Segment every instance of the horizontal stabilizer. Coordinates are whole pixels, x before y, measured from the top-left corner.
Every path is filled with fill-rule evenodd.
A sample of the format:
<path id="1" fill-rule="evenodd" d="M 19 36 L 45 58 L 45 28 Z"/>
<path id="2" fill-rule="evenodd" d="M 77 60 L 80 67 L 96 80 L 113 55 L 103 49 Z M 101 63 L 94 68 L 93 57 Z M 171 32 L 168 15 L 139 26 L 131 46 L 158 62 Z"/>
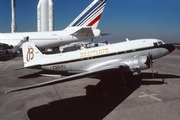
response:
<path id="1" fill-rule="evenodd" d="M 9 71 L 14 71 L 24 69 L 26 67 L 20 67 L 18 68 L 12 69 Z"/>
<path id="2" fill-rule="evenodd" d="M 79 30 L 72 34 L 70 35 L 77 36 L 94 36 L 93 32 L 91 27 L 86 27 L 79 29 Z"/>
<path id="3" fill-rule="evenodd" d="M 41 66 L 39 65 L 32 65 L 34 66 L 23 67 L 15 68 L 10 70 L 10 71 L 14 71 L 24 69 L 28 68 L 33 69 L 41 69 Z"/>
<path id="4" fill-rule="evenodd" d="M 104 36 L 111 35 L 111 33 L 101 33 L 101 36 Z"/>
<path id="5" fill-rule="evenodd" d="M 101 35 L 101 31 L 98 29 L 92 29 L 92 27 L 84 27 L 78 30 L 72 34 L 70 35 L 76 36 L 89 37 L 99 37 Z"/>

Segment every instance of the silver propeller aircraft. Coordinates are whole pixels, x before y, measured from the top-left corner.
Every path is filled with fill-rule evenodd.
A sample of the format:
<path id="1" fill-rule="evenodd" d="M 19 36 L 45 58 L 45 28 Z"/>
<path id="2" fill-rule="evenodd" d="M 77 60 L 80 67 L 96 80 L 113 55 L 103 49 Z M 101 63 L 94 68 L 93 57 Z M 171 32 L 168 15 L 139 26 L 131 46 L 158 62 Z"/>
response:
<path id="1" fill-rule="evenodd" d="M 141 72 L 141 70 L 147 69 L 151 67 L 154 60 L 162 57 L 170 53 L 174 50 L 174 46 L 171 44 L 165 44 L 162 40 L 154 39 L 137 39 L 139 40 L 134 40 L 122 42 L 111 44 L 109 44 L 87 48 L 77 50 L 63 53 L 47 55 L 42 53 L 35 45 L 34 43 L 29 41 L 22 44 L 23 54 L 24 68 L 30 68 L 46 70 L 57 71 L 61 72 L 64 71 L 82 71 L 76 74 L 46 82 L 25 87 L 24 87 L 6 92 L 7 93 L 33 88 L 50 85 L 59 83 L 75 79 L 79 77 L 83 77 L 92 75 L 107 71 L 114 70 L 120 70 L 120 72 L 131 72 L 135 75 L 139 75 Z"/>

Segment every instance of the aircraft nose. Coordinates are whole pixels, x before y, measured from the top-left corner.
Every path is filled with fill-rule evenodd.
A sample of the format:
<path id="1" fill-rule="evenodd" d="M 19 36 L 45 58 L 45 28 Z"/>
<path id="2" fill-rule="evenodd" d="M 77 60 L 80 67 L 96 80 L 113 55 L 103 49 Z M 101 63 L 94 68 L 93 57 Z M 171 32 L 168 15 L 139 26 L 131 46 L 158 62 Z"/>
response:
<path id="1" fill-rule="evenodd" d="M 175 50 L 175 46 L 172 44 L 168 44 L 170 45 L 166 48 L 168 49 L 170 53 Z"/>
<path id="2" fill-rule="evenodd" d="M 167 49 L 169 52 L 170 53 L 175 50 L 175 46 L 172 44 L 164 44 L 163 47 Z"/>

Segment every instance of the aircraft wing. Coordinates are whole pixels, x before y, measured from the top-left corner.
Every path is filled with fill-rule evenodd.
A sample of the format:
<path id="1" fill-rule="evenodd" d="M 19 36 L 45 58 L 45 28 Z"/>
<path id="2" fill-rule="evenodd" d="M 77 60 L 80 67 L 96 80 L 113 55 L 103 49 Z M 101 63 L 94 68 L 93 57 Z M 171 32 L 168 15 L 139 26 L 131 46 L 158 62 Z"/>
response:
<path id="1" fill-rule="evenodd" d="M 118 70 L 118 69 L 122 71 L 129 71 L 133 72 L 134 71 L 135 73 L 142 69 L 146 69 L 149 68 L 150 64 L 150 61 L 148 56 L 136 56 L 132 58 L 120 59 L 111 60 L 101 63 L 103 62 L 95 64 L 89 67 L 88 68 L 85 72 L 80 73 L 57 79 L 41 83 L 24 87 L 17 89 L 11 90 L 7 92 L 5 92 L 6 94 L 12 92 L 24 90 L 29 89 L 40 87 L 51 85 L 68 81 L 73 80 L 79 78 L 90 76 L 97 74 L 101 72 L 109 71 L 114 70 Z M 132 62 L 134 61 L 138 62 L 136 61 L 140 60 L 142 62 L 138 63 L 139 64 Z M 32 65 L 31 67 L 33 67 Z"/>
<path id="2" fill-rule="evenodd" d="M 90 76 L 96 74 L 100 72 L 103 72 L 112 70 L 119 69 L 116 67 L 107 67 L 100 69 L 96 70 L 88 71 L 80 73 L 73 75 L 72 75 L 65 77 L 49 81 L 37 84 L 24 87 L 12 90 L 5 92 L 5 94 L 6 94 L 17 91 L 25 90 L 39 87 L 47 86 L 55 84 L 64 82 L 72 80 L 79 78 Z"/>

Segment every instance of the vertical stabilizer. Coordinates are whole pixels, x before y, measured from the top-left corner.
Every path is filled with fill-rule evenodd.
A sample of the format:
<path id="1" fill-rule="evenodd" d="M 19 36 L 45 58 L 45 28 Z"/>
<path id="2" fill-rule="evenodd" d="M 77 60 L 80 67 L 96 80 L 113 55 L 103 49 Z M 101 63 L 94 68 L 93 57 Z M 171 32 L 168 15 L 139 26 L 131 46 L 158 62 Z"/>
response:
<path id="1" fill-rule="evenodd" d="M 79 16 L 67 27 L 77 27 L 82 26 L 80 27 L 85 26 L 90 26 L 95 29 L 97 28 L 98 24 L 104 10 L 106 4 L 106 0 L 94 0 Z"/>
<path id="2" fill-rule="evenodd" d="M 24 67 L 34 66 L 40 64 L 42 60 L 44 57 L 44 56 L 41 51 L 37 48 L 33 42 L 29 41 L 30 42 L 25 42 L 22 46 L 23 53 L 23 57 Z"/>

